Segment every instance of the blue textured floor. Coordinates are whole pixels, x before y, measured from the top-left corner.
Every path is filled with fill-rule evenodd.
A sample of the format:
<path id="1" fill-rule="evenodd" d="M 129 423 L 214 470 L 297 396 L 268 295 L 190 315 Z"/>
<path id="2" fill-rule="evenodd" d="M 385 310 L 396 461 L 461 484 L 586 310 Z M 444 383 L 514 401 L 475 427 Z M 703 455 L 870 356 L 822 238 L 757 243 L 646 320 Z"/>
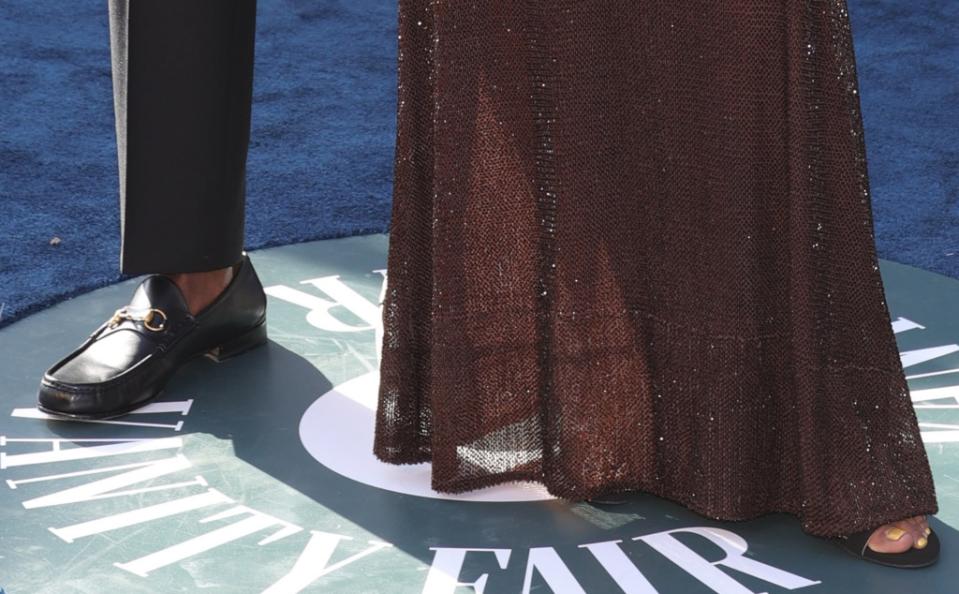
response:
<path id="1" fill-rule="evenodd" d="M 0 4 L 0 326 L 55 301 L 118 279 L 117 187 L 105 0 L 3 0 Z M 395 0 L 260 0 L 252 139 L 248 163 L 248 248 L 386 230 L 389 219 L 395 98 Z M 849 0 L 859 67 L 879 256 L 959 278 L 959 35 L 959 3 L 954 0 Z"/>

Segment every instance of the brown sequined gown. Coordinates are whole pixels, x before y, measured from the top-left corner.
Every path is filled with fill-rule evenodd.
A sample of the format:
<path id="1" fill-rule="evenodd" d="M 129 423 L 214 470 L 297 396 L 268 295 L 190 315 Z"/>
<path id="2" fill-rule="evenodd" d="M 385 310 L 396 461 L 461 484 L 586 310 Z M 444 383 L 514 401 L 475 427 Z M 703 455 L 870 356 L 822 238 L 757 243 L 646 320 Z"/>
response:
<path id="1" fill-rule="evenodd" d="M 707 516 L 735 521 L 778 510 L 796 515 L 807 532 L 824 536 L 851 532 L 937 509 L 930 469 L 912 408 L 877 265 L 856 72 L 849 21 L 844 0 L 617 0 L 400 0 L 398 128 L 375 454 L 389 463 L 432 462 L 433 488 L 454 493 L 512 480 L 542 481 L 557 496 L 577 500 L 616 490 L 641 490 L 667 498 Z"/>

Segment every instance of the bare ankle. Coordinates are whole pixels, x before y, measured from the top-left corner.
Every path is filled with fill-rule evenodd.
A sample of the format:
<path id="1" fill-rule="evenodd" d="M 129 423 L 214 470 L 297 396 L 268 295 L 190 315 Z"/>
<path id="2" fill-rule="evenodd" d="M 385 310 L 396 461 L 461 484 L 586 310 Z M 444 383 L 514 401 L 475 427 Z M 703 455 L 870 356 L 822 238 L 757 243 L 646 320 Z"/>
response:
<path id="1" fill-rule="evenodd" d="M 166 274 L 178 287 L 186 300 L 190 312 L 195 315 L 213 302 L 231 282 L 234 271 L 232 266 L 215 270 L 189 273 L 170 273 Z"/>

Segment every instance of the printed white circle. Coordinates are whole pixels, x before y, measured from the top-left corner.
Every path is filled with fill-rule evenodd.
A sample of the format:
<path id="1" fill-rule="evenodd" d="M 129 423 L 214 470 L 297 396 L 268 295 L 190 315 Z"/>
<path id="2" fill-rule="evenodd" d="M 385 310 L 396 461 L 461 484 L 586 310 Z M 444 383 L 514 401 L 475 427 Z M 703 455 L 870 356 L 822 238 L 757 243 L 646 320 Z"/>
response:
<path id="1" fill-rule="evenodd" d="M 431 466 L 427 463 L 412 465 L 392 465 L 381 462 L 372 454 L 374 419 L 379 381 L 379 371 L 372 371 L 337 386 L 317 399 L 304 413 L 299 426 L 300 440 L 308 452 L 318 461 L 331 470 L 347 478 L 372 486 L 400 493 L 439 499 L 492 502 L 536 501 L 554 499 L 541 484 L 514 482 L 460 494 L 439 493 L 431 488 Z"/>

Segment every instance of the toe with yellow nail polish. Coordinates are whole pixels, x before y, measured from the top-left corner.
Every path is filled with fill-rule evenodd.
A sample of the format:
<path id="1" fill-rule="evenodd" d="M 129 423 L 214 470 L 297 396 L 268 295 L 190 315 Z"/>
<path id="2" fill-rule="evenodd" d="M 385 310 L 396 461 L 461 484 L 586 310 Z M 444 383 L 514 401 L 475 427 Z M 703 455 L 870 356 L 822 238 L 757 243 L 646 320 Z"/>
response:
<path id="1" fill-rule="evenodd" d="M 895 525 L 887 525 L 878 529 L 868 529 L 836 538 L 837 543 L 851 554 L 861 559 L 890 567 L 905 568 L 925 567 L 933 564 L 937 561 L 940 551 L 940 540 L 935 531 L 919 525 L 920 530 L 914 531 L 917 526 L 911 523 L 908 530 Z M 871 547 L 869 542 L 884 537 L 889 542 L 900 541 L 908 532 L 910 539 L 902 543 L 903 547 L 888 547 L 892 549 L 905 549 L 900 551 L 881 552 Z M 907 542 L 913 546 L 905 547 Z"/>
<path id="2" fill-rule="evenodd" d="M 905 533 L 905 531 L 897 527 L 893 527 L 885 530 L 885 535 L 889 540 L 897 541 L 902 538 Z"/>

